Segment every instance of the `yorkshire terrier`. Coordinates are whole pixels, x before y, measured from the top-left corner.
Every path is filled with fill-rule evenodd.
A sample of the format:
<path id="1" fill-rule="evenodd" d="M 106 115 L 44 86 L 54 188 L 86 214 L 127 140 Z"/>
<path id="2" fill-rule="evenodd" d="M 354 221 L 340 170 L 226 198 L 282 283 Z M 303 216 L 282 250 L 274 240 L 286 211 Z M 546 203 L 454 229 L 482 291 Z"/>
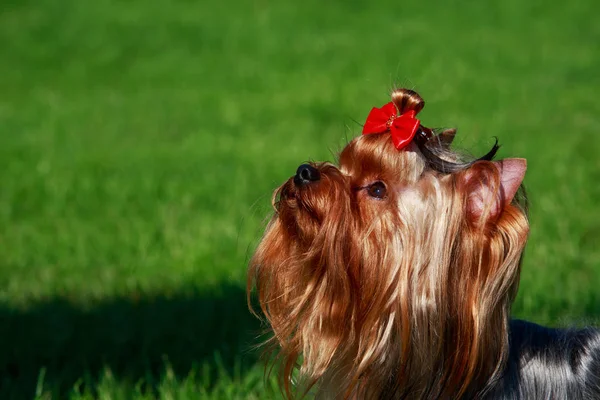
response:
<path id="1" fill-rule="evenodd" d="M 248 294 L 256 287 L 260 306 L 273 332 L 273 343 L 279 348 L 278 363 L 283 394 L 289 398 L 309 396 L 333 399 L 600 399 L 600 331 L 593 329 L 553 329 L 510 318 L 510 308 L 517 292 L 522 257 L 529 231 L 526 200 L 522 186 L 527 160 L 514 158 L 493 161 L 498 145 L 477 160 L 450 149 L 456 130 L 435 131 L 422 125 L 416 117 L 425 103 L 414 90 L 395 89 L 390 104 L 371 110 L 360 136 L 350 141 L 340 154 L 338 166 L 328 162 L 303 164 L 273 195 L 274 215 L 249 265 Z"/>

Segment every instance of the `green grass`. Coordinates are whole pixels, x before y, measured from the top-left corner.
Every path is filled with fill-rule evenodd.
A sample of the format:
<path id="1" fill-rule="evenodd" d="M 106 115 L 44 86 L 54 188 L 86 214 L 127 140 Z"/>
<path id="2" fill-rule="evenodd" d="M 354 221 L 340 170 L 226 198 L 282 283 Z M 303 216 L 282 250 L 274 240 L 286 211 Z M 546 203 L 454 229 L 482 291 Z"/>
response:
<path id="1" fill-rule="evenodd" d="M 0 6 L 0 365 L 0 399 L 260 399 L 277 397 L 274 380 L 263 381 L 263 369 L 255 349 L 262 327 L 246 310 L 244 288 L 246 263 L 268 217 L 270 192 L 306 159 L 327 159 L 358 131 L 370 107 L 385 103 L 392 84 L 415 86 L 428 102 L 421 118 L 426 125 L 459 127 L 459 146 L 479 153 L 497 135 L 502 143 L 500 157 L 523 156 L 530 162 L 526 182 L 530 196 L 532 228 L 515 315 L 553 325 L 599 321 L 600 311 L 600 100 L 600 25 L 596 23 L 600 2 L 589 0 L 555 2 L 508 0 L 503 2 L 429 1 L 241 1 L 225 2 L 146 0 L 84 2 L 71 0 L 5 0 Z"/>

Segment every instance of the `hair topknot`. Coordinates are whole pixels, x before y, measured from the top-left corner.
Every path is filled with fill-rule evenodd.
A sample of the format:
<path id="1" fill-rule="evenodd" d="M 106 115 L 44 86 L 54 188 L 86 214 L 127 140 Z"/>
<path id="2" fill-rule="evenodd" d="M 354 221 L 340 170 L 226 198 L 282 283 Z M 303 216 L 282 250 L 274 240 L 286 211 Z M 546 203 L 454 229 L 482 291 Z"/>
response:
<path id="1" fill-rule="evenodd" d="M 425 103 L 422 97 L 416 92 L 412 90 L 403 88 L 399 88 L 393 90 L 391 94 L 392 101 L 396 106 L 400 114 L 413 110 L 414 110 L 417 115 L 424 107 Z"/>
<path id="2" fill-rule="evenodd" d="M 429 167 L 443 173 L 451 173 L 460 171 L 471 167 L 475 162 L 484 160 L 491 161 L 499 148 L 497 138 L 491 150 L 484 155 L 478 158 L 465 157 L 465 154 L 460 154 L 450 149 L 450 146 L 456 132 L 456 129 L 439 131 L 420 125 L 420 129 L 414 140 L 425 159 Z M 397 88 L 392 91 L 391 96 L 392 101 L 398 109 L 399 115 L 412 110 L 418 113 L 423 109 L 425 103 L 422 97 L 414 90 L 403 88 Z"/>

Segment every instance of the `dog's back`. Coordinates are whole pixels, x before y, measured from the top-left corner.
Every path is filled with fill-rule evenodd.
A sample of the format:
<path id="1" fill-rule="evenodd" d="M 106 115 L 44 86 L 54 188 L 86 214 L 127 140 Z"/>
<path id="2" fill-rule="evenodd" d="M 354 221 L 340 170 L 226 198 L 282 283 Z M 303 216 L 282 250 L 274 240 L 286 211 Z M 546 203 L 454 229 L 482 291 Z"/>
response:
<path id="1" fill-rule="evenodd" d="M 503 375 L 486 397 L 490 399 L 593 399 L 600 399 L 600 331 L 591 328 L 579 329 L 551 329 L 521 320 L 515 320 L 511 322 L 510 343 L 510 356 Z"/>

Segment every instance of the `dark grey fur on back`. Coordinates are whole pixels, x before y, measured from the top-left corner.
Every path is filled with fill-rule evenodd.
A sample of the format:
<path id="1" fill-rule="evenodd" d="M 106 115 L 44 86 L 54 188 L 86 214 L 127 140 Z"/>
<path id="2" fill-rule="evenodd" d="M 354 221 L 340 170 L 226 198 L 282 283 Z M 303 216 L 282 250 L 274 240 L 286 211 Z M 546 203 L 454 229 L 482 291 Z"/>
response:
<path id="1" fill-rule="evenodd" d="M 486 399 L 517 399 L 521 400 L 554 399 L 573 399 L 600 400 L 600 331 L 592 328 L 578 329 L 551 329 L 521 320 L 511 321 L 509 360 L 502 378 L 494 384 Z"/>

